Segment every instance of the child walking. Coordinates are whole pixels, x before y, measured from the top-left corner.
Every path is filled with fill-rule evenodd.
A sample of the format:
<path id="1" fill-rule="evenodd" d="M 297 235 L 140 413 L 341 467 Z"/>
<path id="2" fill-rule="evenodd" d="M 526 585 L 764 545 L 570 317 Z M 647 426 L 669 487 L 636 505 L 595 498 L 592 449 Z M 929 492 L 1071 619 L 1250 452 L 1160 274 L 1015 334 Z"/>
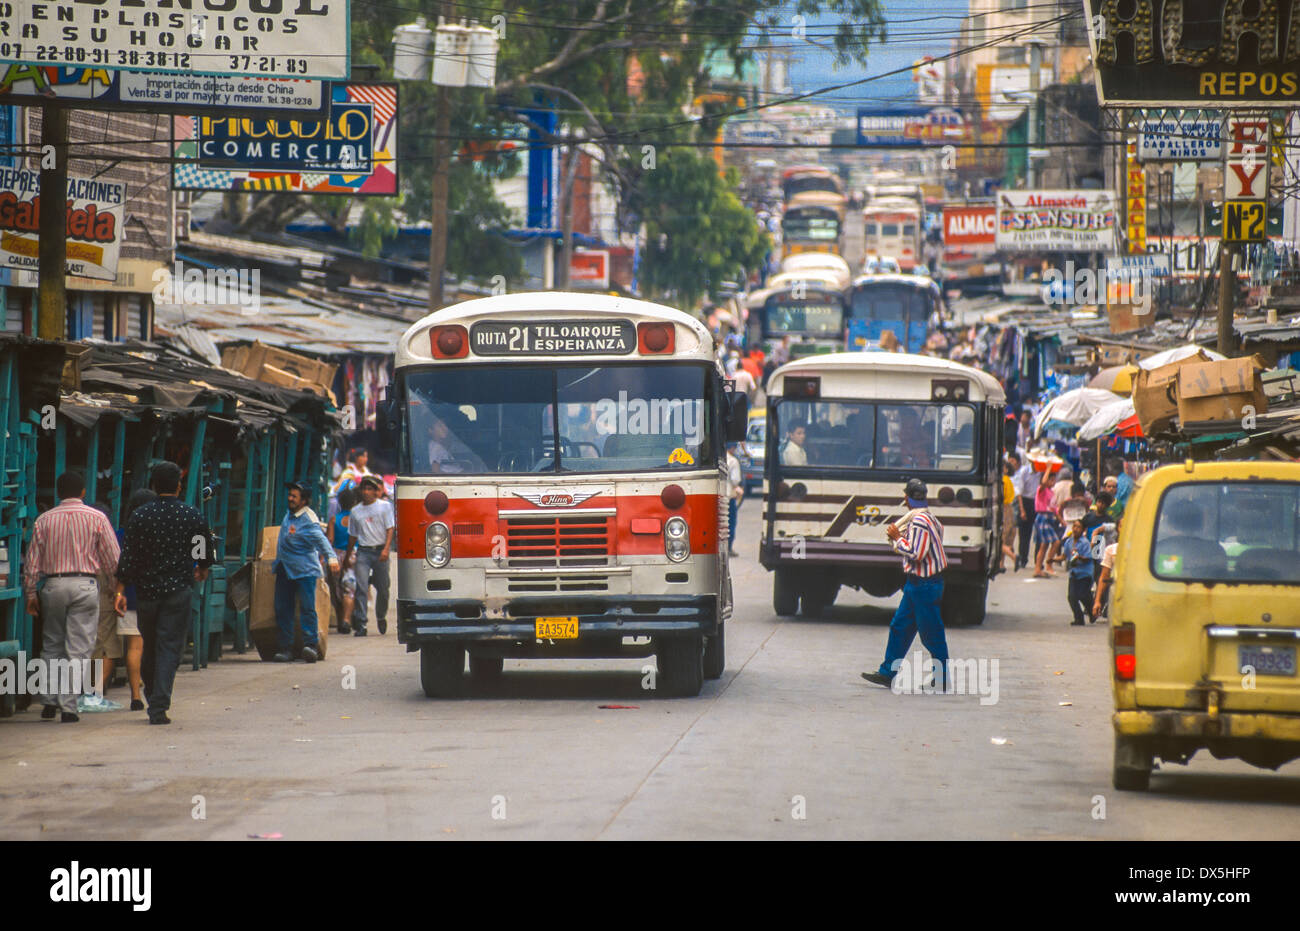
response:
<path id="1" fill-rule="evenodd" d="M 1083 519 L 1077 519 L 1072 522 L 1070 534 L 1064 539 L 1062 550 L 1069 572 L 1067 599 L 1074 617 L 1071 626 L 1083 626 L 1085 613 L 1090 624 L 1096 620 L 1093 611 L 1093 556 L 1091 543 L 1086 534 Z"/>

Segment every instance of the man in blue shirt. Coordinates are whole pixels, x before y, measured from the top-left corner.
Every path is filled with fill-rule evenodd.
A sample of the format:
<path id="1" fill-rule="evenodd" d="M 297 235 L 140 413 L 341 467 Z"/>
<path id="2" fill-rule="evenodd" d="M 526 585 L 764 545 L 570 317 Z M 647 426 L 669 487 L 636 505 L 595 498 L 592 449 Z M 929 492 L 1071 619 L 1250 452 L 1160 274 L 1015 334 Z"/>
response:
<path id="1" fill-rule="evenodd" d="M 1084 626 L 1083 618 L 1086 612 L 1090 624 L 1095 621 L 1092 611 L 1093 558 L 1092 545 L 1085 530 L 1084 519 L 1073 520 L 1070 534 L 1063 540 L 1062 553 L 1069 568 L 1068 601 L 1074 616 L 1071 626 Z"/>
<path id="2" fill-rule="evenodd" d="M 272 659 L 276 662 L 291 662 L 295 628 L 294 602 L 297 598 L 303 633 L 302 659 L 313 664 L 319 657 L 318 621 L 315 606 L 317 580 L 322 576 L 320 561 L 324 557 L 332 571 L 338 571 L 339 562 L 315 514 L 308 506 L 310 493 L 305 486 L 293 481 L 288 484 L 288 510 L 282 522 L 277 544 L 277 555 L 273 565 L 275 576 L 274 602 L 279 633 L 279 649 Z"/>

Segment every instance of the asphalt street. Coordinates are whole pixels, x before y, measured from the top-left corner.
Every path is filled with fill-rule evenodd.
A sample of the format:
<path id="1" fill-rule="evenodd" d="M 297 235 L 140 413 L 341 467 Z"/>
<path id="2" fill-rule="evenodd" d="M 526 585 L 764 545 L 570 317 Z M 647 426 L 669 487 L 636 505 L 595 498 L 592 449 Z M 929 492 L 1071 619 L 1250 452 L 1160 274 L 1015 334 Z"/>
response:
<path id="1" fill-rule="evenodd" d="M 1000 576 L 992 586 L 989 618 L 982 627 L 949 630 L 952 657 L 983 661 L 997 694 L 895 694 L 859 678 L 881 660 L 894 601 L 846 592 L 822 620 L 778 618 L 772 613 L 770 576 L 757 564 L 757 501 L 742 507 L 736 613 L 729 625 L 727 673 L 695 699 L 660 699 L 642 688 L 647 660 L 508 662 L 500 684 L 454 701 L 428 701 L 419 687 L 418 660 L 387 637 L 331 637 L 327 660 L 312 666 L 262 664 L 253 653 L 227 656 L 203 671 L 181 670 L 170 727 L 147 727 L 143 712 L 87 713 L 77 725 L 40 721 L 38 707 L 0 721 L 0 835 L 6 839 L 239 839 L 268 834 L 290 839 L 1033 838 L 1240 840 L 1300 837 L 1300 763 L 1273 773 L 1205 756 L 1156 772 L 1148 794 L 1119 793 L 1110 786 L 1111 740 L 1107 637 L 1103 626 L 1070 628 L 1063 578 L 1031 582 L 1027 572 Z"/>

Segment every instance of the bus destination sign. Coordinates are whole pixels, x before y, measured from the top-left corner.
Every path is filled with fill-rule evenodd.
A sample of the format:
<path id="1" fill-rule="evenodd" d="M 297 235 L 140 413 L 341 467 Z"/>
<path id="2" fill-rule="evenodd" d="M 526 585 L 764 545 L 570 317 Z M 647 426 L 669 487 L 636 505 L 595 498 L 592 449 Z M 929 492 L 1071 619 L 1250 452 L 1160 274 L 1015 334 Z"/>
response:
<path id="1" fill-rule="evenodd" d="M 515 321 L 479 321 L 470 326 L 470 348 L 475 354 L 489 356 L 600 355 L 625 355 L 633 353 L 637 347 L 636 326 L 630 320 L 588 320 L 576 319 L 533 322 Z"/>

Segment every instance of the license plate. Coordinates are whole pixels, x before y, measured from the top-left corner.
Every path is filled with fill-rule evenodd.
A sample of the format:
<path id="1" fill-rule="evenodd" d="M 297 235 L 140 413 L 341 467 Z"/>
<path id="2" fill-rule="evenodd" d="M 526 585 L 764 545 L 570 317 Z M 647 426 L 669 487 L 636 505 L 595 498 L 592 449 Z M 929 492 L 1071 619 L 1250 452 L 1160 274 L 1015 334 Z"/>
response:
<path id="1" fill-rule="evenodd" d="M 564 639 L 577 639 L 579 635 L 578 619 L 575 615 L 564 617 L 538 617 L 535 621 L 535 635 L 537 639 L 559 640 Z"/>
<path id="2" fill-rule="evenodd" d="M 1296 676 L 1297 666 L 1297 652 L 1295 647 L 1287 646 L 1249 646 L 1239 645 L 1239 667 L 1244 673 L 1245 667 L 1250 666 L 1257 675 Z"/>

